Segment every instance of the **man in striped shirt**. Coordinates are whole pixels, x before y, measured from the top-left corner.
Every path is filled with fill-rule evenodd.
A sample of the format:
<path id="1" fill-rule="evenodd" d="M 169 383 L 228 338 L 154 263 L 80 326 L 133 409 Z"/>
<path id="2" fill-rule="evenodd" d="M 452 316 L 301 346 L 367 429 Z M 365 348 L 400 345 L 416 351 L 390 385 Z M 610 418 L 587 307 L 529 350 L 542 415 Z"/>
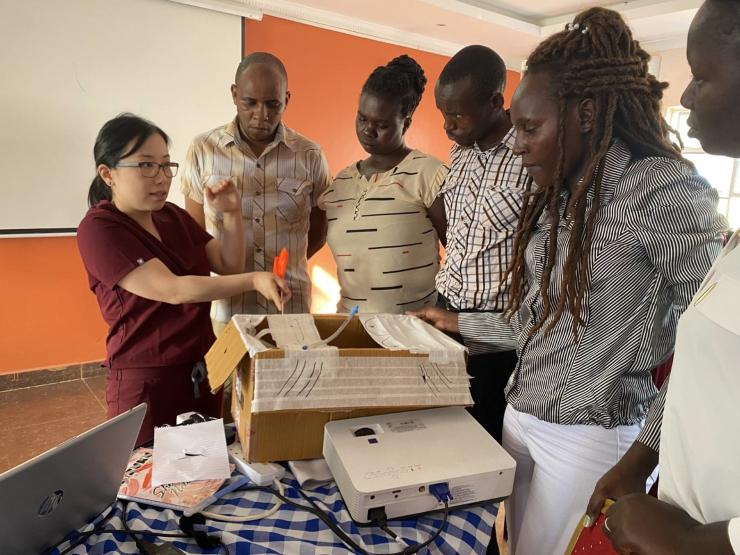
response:
<path id="1" fill-rule="evenodd" d="M 486 47 L 474 45 L 465 48 L 452 57 L 443 70 L 435 89 L 436 104 L 444 117 L 444 127 L 448 137 L 455 142 L 451 150 L 450 172 L 441 190 L 447 219 L 447 239 L 445 261 L 436 279 L 441 307 L 457 312 L 502 312 L 508 303 L 508 283 L 505 277 L 511 258 L 512 244 L 522 202 L 523 187 L 527 179 L 520 160 L 513 152 L 514 137 L 509 116 L 502 105 L 506 73 L 504 62 L 494 51 Z M 471 390 L 475 405 L 470 411 L 494 438 L 501 442 L 501 430 L 506 403 L 503 390 L 516 363 L 516 352 L 511 350 L 470 356 L 468 370 L 472 377 Z"/>
<path id="2" fill-rule="evenodd" d="M 195 138 L 188 153 L 181 181 L 187 211 L 217 239 L 222 237 L 222 215 L 204 203 L 203 189 L 225 180 L 233 180 L 241 196 L 247 247 L 245 271 L 271 271 L 274 259 L 283 247 L 289 251 L 289 262 L 285 278 L 293 295 L 285 304 L 285 313 L 308 313 L 311 307 L 311 285 L 307 270 L 307 260 L 324 245 L 326 234 L 326 215 L 317 206 L 318 198 L 330 184 L 328 166 L 319 146 L 284 125 L 281 119 L 290 97 L 287 87 L 287 73 L 279 59 L 268 53 L 257 52 L 245 57 L 238 66 L 231 92 L 238 113 L 234 120 Z M 217 331 L 236 313 L 261 314 L 275 312 L 275 306 L 251 292 L 213 303 L 212 316 Z"/>

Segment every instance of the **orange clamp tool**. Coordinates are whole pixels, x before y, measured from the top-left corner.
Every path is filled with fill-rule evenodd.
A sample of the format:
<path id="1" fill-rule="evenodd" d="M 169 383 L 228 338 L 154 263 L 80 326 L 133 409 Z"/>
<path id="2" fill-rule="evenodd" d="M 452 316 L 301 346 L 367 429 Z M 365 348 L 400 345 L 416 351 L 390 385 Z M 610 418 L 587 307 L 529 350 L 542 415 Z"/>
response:
<path id="1" fill-rule="evenodd" d="M 284 279 L 286 273 L 288 262 L 288 252 L 286 248 L 282 248 L 278 255 L 274 258 L 273 269 L 274 274 L 282 279 Z"/>

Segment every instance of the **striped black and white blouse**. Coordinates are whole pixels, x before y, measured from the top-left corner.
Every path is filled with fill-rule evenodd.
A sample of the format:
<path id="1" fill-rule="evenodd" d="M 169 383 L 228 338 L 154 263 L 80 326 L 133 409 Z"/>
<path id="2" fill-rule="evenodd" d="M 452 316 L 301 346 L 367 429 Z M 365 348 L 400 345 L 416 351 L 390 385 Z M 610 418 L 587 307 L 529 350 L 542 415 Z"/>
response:
<path id="1" fill-rule="evenodd" d="M 520 359 L 506 389 L 507 401 L 518 410 L 552 423 L 599 425 L 608 428 L 641 422 L 656 393 L 650 371 L 673 350 L 677 322 L 720 250 L 725 221 L 716 211 L 717 193 L 685 163 L 665 158 L 634 159 L 624 143 L 615 139 L 606 156 L 599 211 L 595 223 L 588 277 L 589 284 L 581 316 L 586 321 L 577 342 L 572 331 L 573 316 L 566 311 L 550 333 L 528 334 L 544 312 L 540 290 L 548 245 L 549 221 L 543 214 L 526 249 L 526 276 L 529 286 L 521 307 L 511 320 L 494 313 L 460 314 L 460 330 L 472 353 L 516 348 Z M 549 291 L 553 306 L 557 305 L 571 225 L 561 222 L 556 259 Z"/>
<path id="2" fill-rule="evenodd" d="M 468 148 L 455 144 L 451 150 L 450 172 L 440 192 L 443 196 L 447 221 L 445 261 L 436 278 L 436 289 L 458 310 L 504 311 L 508 303 L 509 285 L 505 275 L 511 260 L 513 240 L 518 224 L 524 189 L 529 178 L 522 165 L 521 157 L 513 154 L 514 131 L 513 127 L 497 145 L 483 152 L 477 145 Z"/>

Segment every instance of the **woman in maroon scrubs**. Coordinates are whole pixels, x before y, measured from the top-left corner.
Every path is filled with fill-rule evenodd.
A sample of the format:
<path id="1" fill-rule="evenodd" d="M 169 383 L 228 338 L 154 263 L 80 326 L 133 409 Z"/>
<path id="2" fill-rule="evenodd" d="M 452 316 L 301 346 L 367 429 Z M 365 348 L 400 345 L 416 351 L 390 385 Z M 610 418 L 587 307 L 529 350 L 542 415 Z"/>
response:
<path id="1" fill-rule="evenodd" d="M 208 204 L 223 214 L 223 240 L 217 240 L 204 231 L 184 210 L 165 200 L 179 165 L 170 161 L 167 135 L 154 124 L 131 114 L 123 114 L 107 122 L 99 132 L 94 149 L 97 172 L 88 195 L 90 208 L 79 226 L 77 234 L 78 247 L 88 275 L 90 288 L 96 295 L 103 317 L 110 327 L 107 339 L 107 375 L 106 397 L 109 418 L 144 401 L 149 406 L 136 445 L 152 440 L 154 426 L 174 423 L 177 414 L 192 410 L 220 417 L 221 395 L 211 395 L 206 381 L 203 357 L 214 341 L 209 315 L 209 302 L 254 289 L 280 307 L 290 293 L 282 280 L 267 272 L 243 273 L 245 250 L 240 197 L 233 183 L 225 181 L 206 191 Z M 211 271 L 221 275 L 211 278 Z"/>

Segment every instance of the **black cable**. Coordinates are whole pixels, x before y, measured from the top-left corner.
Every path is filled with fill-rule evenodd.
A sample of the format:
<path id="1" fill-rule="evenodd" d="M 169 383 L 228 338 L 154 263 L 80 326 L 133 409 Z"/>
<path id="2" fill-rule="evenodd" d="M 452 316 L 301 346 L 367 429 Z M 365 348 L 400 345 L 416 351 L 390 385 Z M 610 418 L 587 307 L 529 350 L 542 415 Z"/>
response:
<path id="1" fill-rule="evenodd" d="M 301 489 L 297 488 L 298 493 L 311 505 L 307 506 L 296 502 L 268 486 L 247 486 L 239 489 L 248 491 L 253 490 L 264 491 L 272 494 L 285 503 L 310 513 L 318 518 L 327 525 L 332 532 L 349 547 L 362 555 L 374 555 L 360 546 L 336 524 L 326 512 L 318 507 L 314 501 Z M 130 529 L 126 521 L 128 503 L 124 501 L 122 521 L 125 529 L 117 529 L 105 528 L 105 523 L 111 518 L 113 511 L 97 526 L 92 530 L 82 534 L 66 549 L 58 554 L 65 555 L 91 536 L 100 533 L 125 533 L 132 537 L 140 550 L 144 553 L 136 536 L 150 536 L 166 538 L 193 539 L 189 535 L 148 530 L 136 531 Z M 429 545 L 437 539 L 446 526 L 448 518 L 449 509 L 447 499 L 444 503 L 442 523 L 432 536 L 422 543 L 410 546 L 401 551 L 391 553 L 387 555 L 413 555 L 423 548 Z M 218 538 L 218 544 L 228 552 L 226 545 Z M 56 546 L 48 550 L 49 554 Z"/>
<path id="2" fill-rule="evenodd" d="M 312 499 L 305 494 L 300 488 L 296 488 L 299 493 L 312 506 L 307 506 L 296 502 L 290 499 L 268 486 L 249 486 L 240 489 L 265 491 L 271 493 L 282 501 L 295 507 L 306 511 L 314 515 L 327 525 L 334 534 L 348 546 L 362 555 L 374 555 L 360 546 L 337 525 L 326 512 L 319 508 Z M 387 555 L 411 555 L 416 553 L 421 549 L 429 545 L 437 539 L 447 524 L 448 514 L 448 503 L 445 499 L 444 504 L 443 520 L 442 523 L 432 536 L 423 543 L 408 547 L 402 551 L 391 553 Z"/>
<path id="3" fill-rule="evenodd" d="M 162 532 L 151 530 L 132 530 L 128 525 L 127 521 L 128 501 L 123 501 L 122 514 L 123 529 L 112 528 L 105 528 L 106 522 L 109 521 L 115 511 L 112 510 L 110 514 L 93 529 L 82 534 L 70 543 L 70 544 L 65 550 L 60 552 L 59 555 L 65 555 L 80 545 L 86 540 L 92 536 L 97 534 L 118 533 L 124 533 L 130 536 L 136 544 L 137 548 L 142 554 L 146 554 L 146 549 L 139 540 L 137 536 L 151 536 L 159 538 L 172 538 L 186 540 L 192 540 L 193 538 L 185 534 L 170 532 Z M 228 549 L 221 539 L 217 537 L 219 546 L 228 554 Z M 44 553 L 50 553 L 59 546 L 58 545 L 49 549 Z"/>
<path id="4" fill-rule="evenodd" d="M 397 543 L 403 543 L 404 545 L 408 545 L 394 532 L 390 528 L 387 523 L 387 515 L 385 511 L 385 507 L 376 507 L 368 510 L 368 517 L 370 520 L 369 524 L 358 524 L 358 526 L 376 526 L 382 530 Z"/>
<path id="5" fill-rule="evenodd" d="M 58 554 L 61 555 L 65 555 L 77 547 L 81 545 L 83 541 L 96 534 L 120 533 L 124 534 L 128 534 L 132 536 L 152 536 L 162 538 L 193 539 L 184 534 L 171 533 L 148 530 L 144 531 L 126 529 L 122 528 L 97 528 L 91 531 L 86 532 L 76 539 L 74 543 Z"/>
<path id="6" fill-rule="evenodd" d="M 104 528 L 105 524 L 113 515 L 115 511 L 114 507 L 112 504 L 110 510 L 106 516 L 90 531 L 80 534 L 80 536 L 74 540 L 70 540 L 70 546 L 64 551 L 58 555 L 64 555 L 82 543 L 84 540 L 98 532 Z M 58 548 L 58 546 L 65 542 L 66 540 L 65 540 L 45 550 L 42 555 L 48 555 Z"/>
<path id="7" fill-rule="evenodd" d="M 141 554 L 146 554 L 147 550 L 146 548 L 133 533 L 129 527 L 127 522 L 128 518 L 127 519 L 128 505 L 128 501 L 124 501 L 122 509 L 122 521 L 123 527 L 126 531 L 132 538 L 136 544 L 137 548 Z"/>
<path id="8" fill-rule="evenodd" d="M 112 507 L 108 515 L 94 528 L 87 532 L 81 533 L 78 537 L 71 541 L 70 545 L 58 555 L 65 555 L 91 537 L 97 534 L 113 532 L 120 533 L 126 533 L 133 538 L 136 543 L 139 550 L 145 553 L 136 536 L 139 535 L 150 535 L 156 537 L 168 538 L 195 539 L 187 534 L 183 534 L 149 531 L 133 531 L 128 527 L 126 514 L 128 507 L 128 501 L 122 501 L 123 509 L 123 516 L 122 521 L 125 529 L 119 529 L 105 528 L 106 522 L 114 515 L 115 511 Z M 242 490 L 263 490 L 273 492 L 269 488 L 258 486 L 247 486 L 239 489 Z M 46 550 L 42 555 L 49 555 L 64 541 Z M 226 545 L 218 538 L 218 544 L 228 553 Z"/>
<path id="9" fill-rule="evenodd" d="M 297 492 L 312 505 L 312 510 L 309 511 L 317 516 L 328 525 L 331 530 L 350 547 L 363 555 L 374 555 L 358 545 L 340 528 L 331 519 L 326 512 L 319 508 L 316 504 L 300 487 Z M 432 536 L 422 543 L 410 546 L 401 551 L 388 554 L 391 555 L 411 555 L 416 553 L 423 548 L 429 545 L 437 539 L 447 524 L 448 514 L 448 501 L 445 499 L 442 523 Z M 287 501 L 297 506 L 301 508 L 301 505 Z M 309 508 L 303 507 L 307 510 Z"/>
<path id="10" fill-rule="evenodd" d="M 395 541 L 397 542 L 399 541 L 403 541 L 398 535 L 389 528 L 387 524 L 380 524 L 378 527 L 382 530 Z"/>

